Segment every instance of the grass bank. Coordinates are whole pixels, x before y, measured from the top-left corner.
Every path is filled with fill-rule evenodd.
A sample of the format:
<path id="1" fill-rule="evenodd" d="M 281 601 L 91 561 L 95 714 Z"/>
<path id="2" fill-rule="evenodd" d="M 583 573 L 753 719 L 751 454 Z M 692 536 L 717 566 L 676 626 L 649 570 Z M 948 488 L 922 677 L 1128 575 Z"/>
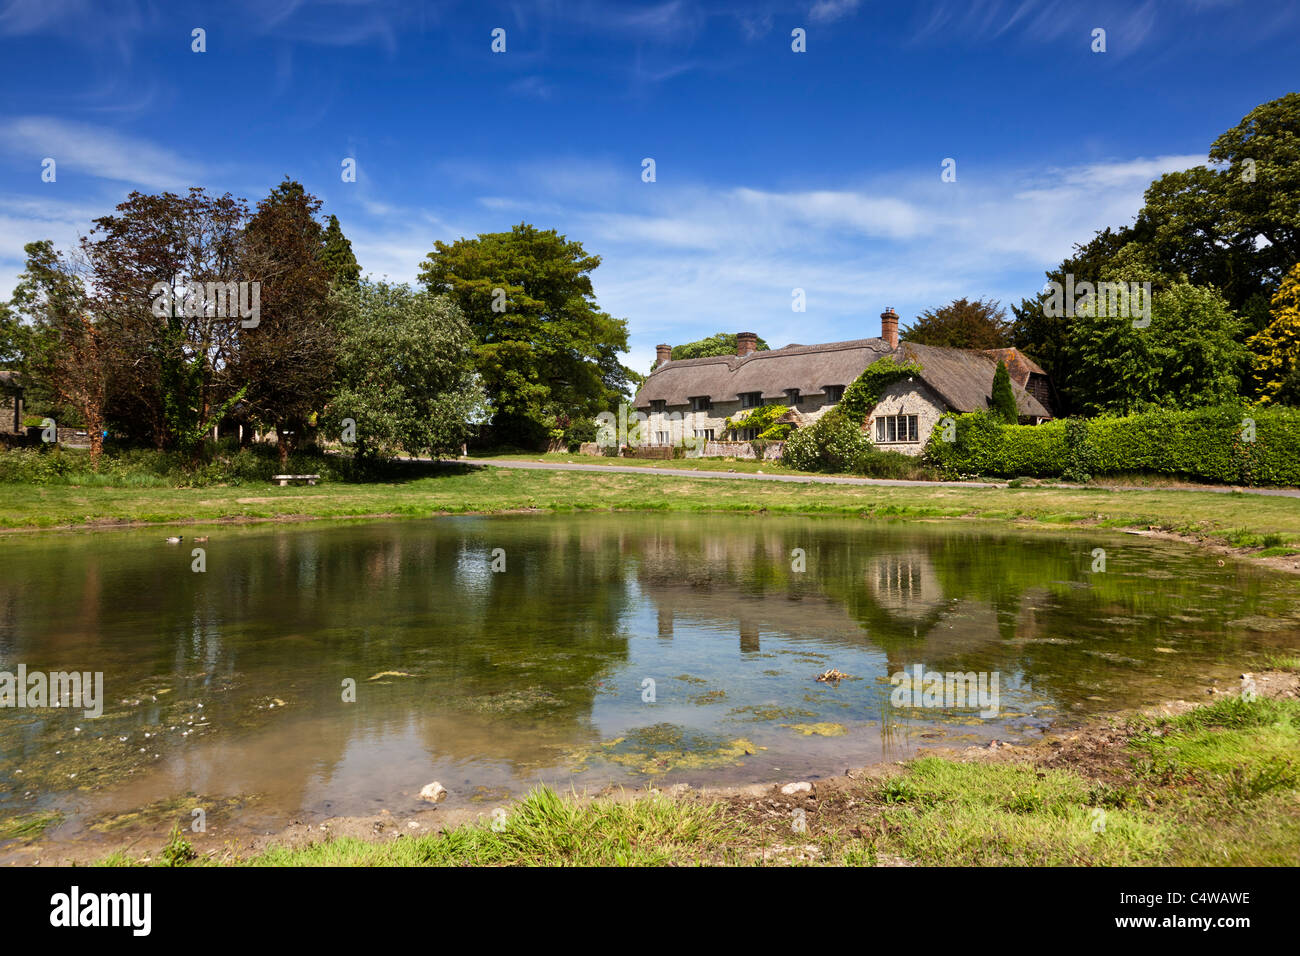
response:
<path id="1" fill-rule="evenodd" d="M 226 864 L 264 866 L 727 865 L 1111 865 L 1116 866 L 1295 865 L 1300 854 L 1300 705 L 1292 679 L 1285 699 L 1232 697 L 1171 717 L 1139 717 L 1021 751 L 980 752 L 966 759 L 927 755 L 896 767 L 819 782 L 811 791 L 787 795 L 774 786 L 719 796 L 708 793 L 581 801 L 539 789 L 508 810 L 503 821 L 467 824 L 438 833 L 373 842 L 354 838 L 326 839 L 299 847 L 273 846 L 251 856 L 196 859 L 178 832 L 157 859 L 169 864 Z M 101 861 L 108 866 L 138 863 L 120 852 Z"/>
<path id="2" fill-rule="evenodd" d="M 976 518 L 1047 527 L 1153 528 L 1227 547 L 1280 557 L 1300 552 L 1300 499 L 1202 491 L 1121 490 L 1100 488 L 838 485 L 816 485 L 645 474 L 532 471 L 451 465 L 432 473 L 412 465 L 409 479 L 362 483 L 323 483 L 316 486 L 282 487 L 255 483 L 191 488 L 0 484 L 0 530 L 102 527 L 135 523 L 209 523 L 230 520 L 278 520 L 383 516 L 423 517 L 451 513 L 637 511 L 704 513 L 841 515 L 874 518 Z"/>

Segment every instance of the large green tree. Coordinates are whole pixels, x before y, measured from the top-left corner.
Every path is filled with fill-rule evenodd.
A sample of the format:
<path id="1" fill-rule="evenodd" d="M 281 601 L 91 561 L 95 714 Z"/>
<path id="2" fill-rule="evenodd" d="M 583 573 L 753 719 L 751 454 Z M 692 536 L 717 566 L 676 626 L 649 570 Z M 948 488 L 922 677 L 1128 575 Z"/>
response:
<path id="1" fill-rule="evenodd" d="M 248 217 L 245 203 L 228 195 L 212 196 L 194 187 L 185 195 L 131 193 L 112 215 L 100 217 L 81 246 L 89 268 L 91 306 L 106 337 L 131 360 L 111 368 L 108 384 L 109 419 L 127 437 L 163 447 L 194 449 L 212 421 L 221 417 L 237 389 L 230 376 L 230 361 L 238 342 L 238 324 L 189 296 L 191 285 L 240 280 L 241 238 Z"/>
<path id="2" fill-rule="evenodd" d="M 967 349 L 986 349 L 1001 348 L 1010 345 L 1010 327 L 1005 311 L 995 299 L 969 301 L 963 297 L 945 306 L 921 313 L 914 322 L 900 333 L 900 340 L 922 345 Z"/>
<path id="3" fill-rule="evenodd" d="M 315 413 L 322 409 L 332 392 L 337 331 L 333 318 L 330 273 L 318 255 L 323 245 L 323 229 L 315 217 L 321 203 L 296 182 L 286 179 L 259 203 L 242 238 L 243 274 L 260 284 L 260 316 L 257 325 L 240 329 L 236 372 L 246 387 L 247 414 L 255 420 L 275 427 L 282 462 L 294 447 L 301 443 Z"/>
<path id="4" fill-rule="evenodd" d="M 102 451 L 109 373 L 131 357 L 115 349 L 111 330 L 93 315 L 82 276 L 46 239 L 25 245 L 26 266 L 15 288 L 11 302 L 12 312 L 25 321 L 23 369 L 29 382 L 38 382 L 60 420 L 74 419 L 88 431 L 92 464 L 97 464 Z"/>
<path id="5" fill-rule="evenodd" d="M 1216 291 L 1225 305 L 1238 343 L 1243 343 L 1273 322 L 1269 304 L 1287 270 L 1300 258 L 1300 93 L 1291 93 L 1256 107 L 1241 122 L 1218 137 L 1209 148 L 1210 163 L 1162 175 L 1147 188 L 1144 204 L 1132 225 L 1099 232 L 1046 277 L 1061 284 L 1069 274 L 1076 283 L 1110 277 L 1117 281 L 1151 281 L 1157 296 L 1182 282 Z M 1046 314 L 1042 294 L 1014 306 L 1013 343 L 1038 361 L 1052 377 L 1068 413 L 1093 406 L 1090 373 L 1072 363 L 1082 342 L 1076 316 Z"/>
<path id="6" fill-rule="evenodd" d="M 483 234 L 449 244 L 439 241 L 421 266 L 420 280 L 430 291 L 451 296 L 465 316 L 476 338 L 475 365 L 491 406 L 493 439 L 498 442 L 535 446 L 612 407 L 629 394 L 636 374 L 622 365 L 618 355 L 628 350 L 626 320 L 612 317 L 597 306 L 590 275 L 602 261 L 559 233 L 521 223 L 507 232 Z"/>
<path id="7" fill-rule="evenodd" d="M 1084 313 L 1075 317 L 1067 360 L 1073 369 L 1077 404 L 1083 412 L 1128 414 L 1151 408 L 1190 408 L 1234 402 L 1250 358 L 1240 339 L 1240 323 L 1217 290 L 1180 281 L 1155 294 L 1148 326 L 1143 319 Z"/>
<path id="8" fill-rule="evenodd" d="M 448 298 L 383 282 L 365 282 L 338 291 L 338 386 L 324 419 L 331 433 L 349 438 L 359 458 L 387 457 L 401 451 L 414 455 L 440 455 L 458 450 L 484 412 L 484 397 L 473 372 L 474 336 L 458 307 Z"/>
<path id="9" fill-rule="evenodd" d="M 350 242 L 344 234 L 336 216 L 330 215 L 324 232 L 319 256 L 333 283 L 340 286 L 356 287 L 360 279 L 361 271 Z"/>

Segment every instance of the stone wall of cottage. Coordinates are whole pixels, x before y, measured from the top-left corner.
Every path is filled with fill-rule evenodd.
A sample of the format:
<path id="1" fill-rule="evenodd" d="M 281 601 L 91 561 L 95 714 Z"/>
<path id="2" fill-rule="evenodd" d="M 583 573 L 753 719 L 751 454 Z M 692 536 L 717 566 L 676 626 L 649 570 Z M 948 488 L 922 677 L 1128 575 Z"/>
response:
<path id="1" fill-rule="evenodd" d="M 730 440 L 725 421 L 742 410 L 742 403 L 738 400 L 727 402 L 714 402 L 709 410 L 701 412 L 692 411 L 690 405 L 668 406 L 664 412 L 651 412 L 647 407 L 639 410 L 648 414 L 648 441 L 653 444 L 661 443 L 665 432 L 668 436 L 668 443 L 675 444 L 684 438 L 694 437 L 697 431 L 713 430 L 713 440 L 720 442 Z M 825 402 L 825 395 L 805 396 L 796 408 L 807 426 L 819 419 L 833 404 Z M 781 400 L 765 400 L 765 404 L 786 404 Z"/>
<path id="2" fill-rule="evenodd" d="M 877 448 L 912 455 L 921 454 L 935 425 L 947 412 L 947 407 L 930 388 L 918 380 L 900 380 L 887 388 L 878 403 L 872 410 L 866 422 L 868 436 L 875 442 L 876 430 L 875 419 L 881 416 L 918 415 L 918 442 L 877 443 Z"/>
<path id="3" fill-rule="evenodd" d="M 21 419 L 22 411 L 22 403 L 19 397 L 20 393 L 15 390 L 7 389 L 0 389 L 0 433 L 11 434 L 17 434 L 23 431 Z"/>

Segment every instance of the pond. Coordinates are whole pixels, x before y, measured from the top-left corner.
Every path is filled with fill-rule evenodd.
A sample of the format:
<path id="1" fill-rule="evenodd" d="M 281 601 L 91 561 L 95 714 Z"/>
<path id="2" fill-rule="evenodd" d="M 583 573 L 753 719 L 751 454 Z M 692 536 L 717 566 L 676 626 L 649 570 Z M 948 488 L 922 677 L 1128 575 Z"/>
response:
<path id="1" fill-rule="evenodd" d="M 1015 531 L 964 522 L 894 523 L 838 519 L 607 514 L 437 518 L 407 521 L 216 526 L 171 545 L 162 529 L 7 536 L 0 552 L 0 672 L 99 671 L 103 676 L 102 716 L 53 707 L 0 707 L 0 822 L 55 814 L 54 839 L 102 834 L 200 802 L 228 828 L 277 829 L 290 821 L 419 809 L 419 788 L 436 779 L 450 791 L 444 806 L 490 807 L 541 782 L 590 790 L 609 784 L 718 784 L 811 778 L 937 746 L 1026 741 L 1081 717 L 1205 692 L 1212 681 L 1235 693 L 1240 672 L 1300 646 L 1300 594 L 1291 578 L 1175 545 L 1114 533 Z M 922 671 L 975 673 L 996 681 L 996 708 L 946 699 L 899 698 L 892 674 Z M 847 676 L 835 683 L 815 679 L 832 667 Z"/>

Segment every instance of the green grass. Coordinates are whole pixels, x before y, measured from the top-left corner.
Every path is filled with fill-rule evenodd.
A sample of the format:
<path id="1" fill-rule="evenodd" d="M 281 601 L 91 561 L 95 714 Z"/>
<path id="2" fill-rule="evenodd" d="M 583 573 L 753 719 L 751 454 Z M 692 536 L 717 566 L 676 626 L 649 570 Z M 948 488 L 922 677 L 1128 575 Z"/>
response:
<path id="1" fill-rule="evenodd" d="M 574 453 L 531 453 L 512 451 L 477 453 L 470 460 L 536 462 L 598 466 L 626 466 L 653 469 L 680 469 L 713 472 L 759 473 L 788 475 L 809 474 L 773 461 L 761 461 L 744 459 L 718 458 L 647 459 L 582 455 Z"/>
<path id="2" fill-rule="evenodd" d="M 1300 539 L 1300 500 L 1273 496 L 1235 495 L 1189 491 L 1125 491 L 1090 488 L 987 488 L 942 486 L 820 485 L 616 473 L 550 472 L 450 465 L 436 476 L 374 483 L 334 483 L 286 488 L 257 484 L 192 488 L 82 487 L 62 485 L 6 484 L 0 487 L 0 528 L 19 529 L 101 526 L 117 523 L 159 523 L 386 516 L 424 517 L 446 513 L 628 511 L 803 514 L 893 518 L 980 518 L 1023 525 L 1125 527 L 1154 526 L 1225 543 L 1231 533 L 1277 534 Z"/>
<path id="3" fill-rule="evenodd" d="M 886 782 L 879 791 L 880 811 L 872 823 L 875 853 L 897 856 L 921 865 L 960 865 L 973 866 L 1138 865 L 1159 863 L 1171 834 L 1168 822 L 1140 811 L 1105 809 L 1105 832 L 1094 832 L 1093 784 L 1080 775 L 1062 771 L 1038 771 L 1028 766 L 962 763 L 928 756 L 911 762 L 906 774 Z"/>
<path id="4" fill-rule="evenodd" d="M 30 840 L 40 836 L 47 829 L 60 823 L 63 818 L 61 813 L 52 812 L 37 812 L 16 815 L 7 819 L 0 818 L 0 843 L 11 840 Z"/>
<path id="5" fill-rule="evenodd" d="M 559 797 L 553 790 L 538 788 L 509 812 L 499 830 L 487 823 L 461 826 L 443 835 L 404 837 L 380 845 L 346 837 L 301 848 L 274 848 L 247 862 L 257 866 L 566 866 L 651 866 L 692 863 L 702 855 L 721 851 L 736 834 L 724 820 L 718 805 L 681 804 L 658 796 L 621 804 L 606 800 L 586 805 Z"/>
<path id="6" fill-rule="evenodd" d="M 1267 669 L 1291 672 L 1295 672 L 1300 671 L 1300 655 L 1270 655 L 1264 658 L 1264 665 Z"/>

